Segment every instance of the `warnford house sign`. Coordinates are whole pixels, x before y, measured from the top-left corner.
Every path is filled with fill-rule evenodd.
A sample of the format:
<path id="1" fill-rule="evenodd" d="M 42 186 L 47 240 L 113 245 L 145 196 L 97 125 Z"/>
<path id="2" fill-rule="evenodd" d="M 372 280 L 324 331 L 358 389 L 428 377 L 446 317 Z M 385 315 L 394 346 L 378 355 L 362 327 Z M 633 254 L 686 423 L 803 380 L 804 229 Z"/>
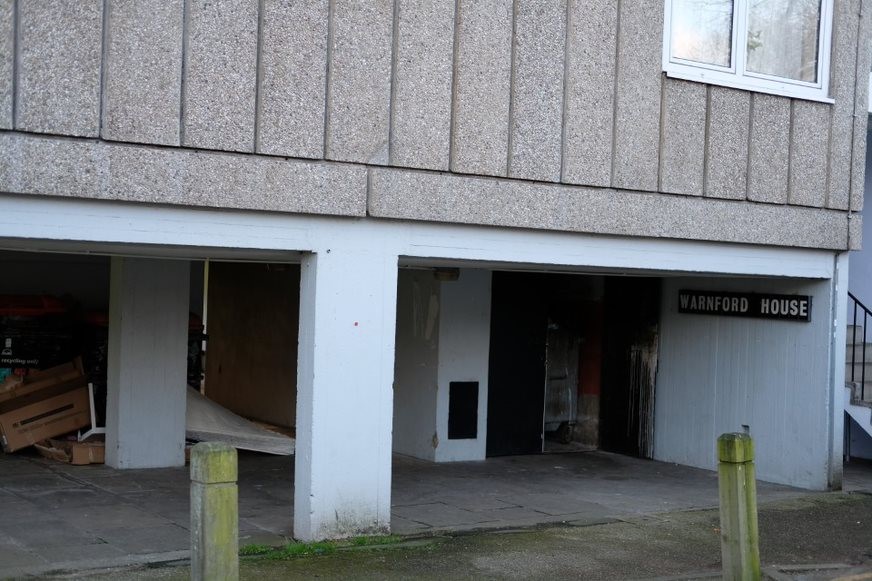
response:
<path id="1" fill-rule="evenodd" d="M 679 313 L 747 317 L 769 319 L 789 320 L 807 322 L 811 321 L 811 295 L 787 295 L 708 291 L 679 290 Z"/>

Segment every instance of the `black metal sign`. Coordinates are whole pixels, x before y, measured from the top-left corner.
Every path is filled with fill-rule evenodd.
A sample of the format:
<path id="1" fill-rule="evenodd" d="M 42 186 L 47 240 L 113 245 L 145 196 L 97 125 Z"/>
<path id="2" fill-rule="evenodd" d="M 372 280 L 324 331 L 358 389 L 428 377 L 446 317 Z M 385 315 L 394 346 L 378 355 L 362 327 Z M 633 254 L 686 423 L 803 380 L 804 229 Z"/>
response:
<path id="1" fill-rule="evenodd" d="M 809 322 L 811 318 L 812 297 L 807 295 L 790 295 L 684 290 L 679 290 L 679 313 L 745 317 Z"/>

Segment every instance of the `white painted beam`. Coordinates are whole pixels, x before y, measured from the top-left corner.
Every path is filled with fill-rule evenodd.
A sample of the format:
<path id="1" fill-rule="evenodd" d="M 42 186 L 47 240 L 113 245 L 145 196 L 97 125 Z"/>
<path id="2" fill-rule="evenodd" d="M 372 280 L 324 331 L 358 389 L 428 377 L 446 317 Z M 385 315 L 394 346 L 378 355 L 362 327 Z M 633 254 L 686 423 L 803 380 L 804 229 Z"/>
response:
<path id="1" fill-rule="evenodd" d="M 184 466 L 186 390 L 186 371 L 190 267 L 188 262 L 153 259 L 137 259 L 114 257 L 111 262 L 106 451 L 106 464 L 116 468 L 142 468 Z"/>
<path id="2" fill-rule="evenodd" d="M 833 277 L 833 251 L 723 243 L 625 237 L 371 219 L 351 219 L 275 213 L 209 210 L 42 197 L 0 195 L 0 248 L 66 251 L 88 251 L 130 255 L 199 258 L 236 258 L 243 250 L 249 260 L 259 256 L 271 261 L 284 253 L 288 261 L 299 261 L 298 251 L 310 251 L 353 236 L 404 258 L 403 262 L 466 261 L 468 266 L 484 268 L 517 265 L 545 265 L 568 271 L 591 270 L 618 272 L 726 274 L 730 275 L 821 278 Z"/>
<path id="3" fill-rule="evenodd" d="M 340 241 L 305 257 L 302 263 L 294 501 L 294 537 L 303 540 L 333 538 L 368 533 L 388 532 L 390 528 L 392 392 L 396 313 L 397 257 L 367 241 L 346 237 Z"/>

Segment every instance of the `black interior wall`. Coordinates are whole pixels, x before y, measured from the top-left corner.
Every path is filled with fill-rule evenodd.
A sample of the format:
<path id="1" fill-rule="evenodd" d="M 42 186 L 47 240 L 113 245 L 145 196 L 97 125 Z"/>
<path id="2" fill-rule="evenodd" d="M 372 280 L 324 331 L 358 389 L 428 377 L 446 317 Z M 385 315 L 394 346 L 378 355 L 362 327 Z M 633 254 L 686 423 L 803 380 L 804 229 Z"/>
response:
<path id="1" fill-rule="evenodd" d="M 656 372 L 661 283 L 660 279 L 648 278 L 610 277 L 605 280 L 605 327 L 603 349 L 602 389 L 600 404 L 600 441 L 603 450 L 641 457 L 652 457 L 654 390 Z"/>
<path id="2" fill-rule="evenodd" d="M 526 273 L 494 272 L 492 280 L 491 333 L 489 365 L 488 422 L 486 449 L 486 456 L 540 453 L 542 449 L 542 426 L 544 405 L 545 343 L 547 327 L 547 308 L 542 298 L 541 283 L 537 276 Z"/>
<path id="3" fill-rule="evenodd" d="M 491 333 L 489 368 L 488 420 L 486 452 L 488 456 L 541 453 L 543 449 L 543 425 L 545 406 L 547 339 L 549 324 L 578 339 L 573 345 L 579 344 L 583 336 L 583 302 L 598 294 L 599 277 L 562 274 L 503 272 L 496 271 L 492 279 Z"/>

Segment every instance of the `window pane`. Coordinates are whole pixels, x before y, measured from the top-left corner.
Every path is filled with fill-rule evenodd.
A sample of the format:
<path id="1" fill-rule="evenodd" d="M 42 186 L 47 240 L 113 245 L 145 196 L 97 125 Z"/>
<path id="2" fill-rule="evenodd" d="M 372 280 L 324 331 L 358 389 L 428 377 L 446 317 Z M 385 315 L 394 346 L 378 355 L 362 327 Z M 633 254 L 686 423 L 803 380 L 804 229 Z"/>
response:
<path id="1" fill-rule="evenodd" d="M 818 82 L 818 55 L 821 9 L 821 0 L 750 0 L 747 45 L 748 50 L 747 69 L 754 72 L 807 82 Z"/>
<path id="2" fill-rule="evenodd" d="M 698 62 L 729 67 L 731 62 L 733 8 L 733 0 L 674 0 L 671 24 L 671 48 L 673 57 Z"/>

